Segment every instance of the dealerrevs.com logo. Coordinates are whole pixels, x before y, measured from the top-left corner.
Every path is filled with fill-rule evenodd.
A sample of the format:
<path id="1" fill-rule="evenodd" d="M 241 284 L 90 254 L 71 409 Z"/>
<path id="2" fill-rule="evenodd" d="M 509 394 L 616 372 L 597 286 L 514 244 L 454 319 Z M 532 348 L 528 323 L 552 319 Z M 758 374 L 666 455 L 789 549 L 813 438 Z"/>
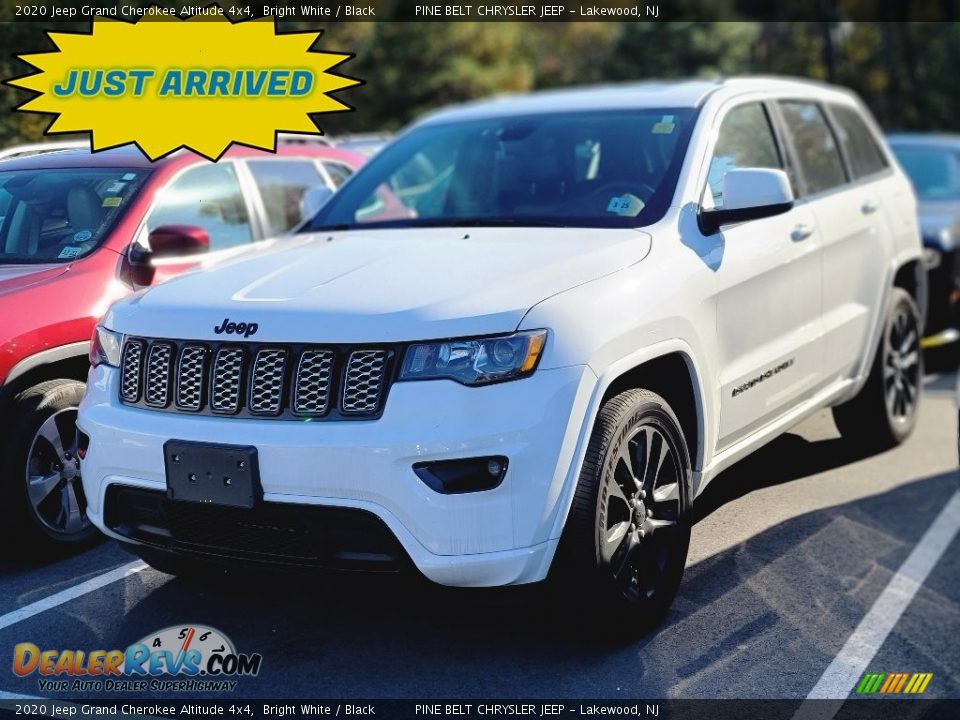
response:
<path id="1" fill-rule="evenodd" d="M 34 643 L 26 642 L 17 644 L 14 649 L 13 672 L 22 679 L 37 674 L 39 690 L 49 692 L 90 692 L 195 691 L 228 692 L 236 688 L 238 677 L 252 677 L 259 674 L 263 656 L 257 653 L 238 653 L 232 641 L 223 633 L 213 628 L 195 624 L 169 627 L 148 636 L 122 650 L 72 650 L 42 649 Z"/>

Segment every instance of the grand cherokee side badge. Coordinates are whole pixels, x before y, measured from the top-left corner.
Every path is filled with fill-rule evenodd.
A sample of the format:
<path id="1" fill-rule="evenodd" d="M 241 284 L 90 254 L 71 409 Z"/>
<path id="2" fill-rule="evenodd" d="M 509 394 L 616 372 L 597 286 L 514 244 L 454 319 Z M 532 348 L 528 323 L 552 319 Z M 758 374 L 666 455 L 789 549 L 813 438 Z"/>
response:
<path id="1" fill-rule="evenodd" d="M 242 335 L 246 338 L 256 333 L 259 327 L 257 323 L 248 323 L 244 322 L 236 323 L 229 320 L 229 318 L 224 318 L 220 326 L 213 329 L 216 334 L 233 334 Z"/>

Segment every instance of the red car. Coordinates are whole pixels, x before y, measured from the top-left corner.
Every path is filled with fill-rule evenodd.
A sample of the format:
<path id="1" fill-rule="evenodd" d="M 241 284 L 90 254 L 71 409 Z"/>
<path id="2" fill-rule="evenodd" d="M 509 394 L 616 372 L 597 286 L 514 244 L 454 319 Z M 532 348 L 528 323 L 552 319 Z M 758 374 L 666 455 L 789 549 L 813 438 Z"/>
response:
<path id="1" fill-rule="evenodd" d="M 246 149 L 234 149 L 215 164 L 185 151 L 151 164 L 135 149 L 119 149 L 93 154 L 82 148 L 6 152 L 9 159 L 0 161 L 0 429 L 0 529 L 16 540 L 17 551 L 36 555 L 87 545 L 97 538 L 97 530 L 86 520 L 74 421 L 87 374 L 89 342 L 95 323 L 113 301 L 197 264 L 196 253 L 205 253 L 204 262 L 237 252 L 240 247 L 287 232 L 364 162 L 364 156 L 316 142 L 281 142 L 276 154 Z"/>

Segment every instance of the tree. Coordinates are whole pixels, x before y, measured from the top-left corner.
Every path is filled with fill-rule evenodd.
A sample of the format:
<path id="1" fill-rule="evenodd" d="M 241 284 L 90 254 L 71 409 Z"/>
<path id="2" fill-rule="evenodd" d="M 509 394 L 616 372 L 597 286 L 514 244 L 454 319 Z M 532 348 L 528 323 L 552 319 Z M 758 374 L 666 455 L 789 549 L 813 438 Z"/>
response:
<path id="1" fill-rule="evenodd" d="M 759 24 L 746 22 L 685 22 L 651 23 L 625 23 L 606 65 L 607 76 L 612 79 L 679 78 L 697 76 L 727 75 L 748 72 L 751 68 L 751 47 L 758 34 Z"/>

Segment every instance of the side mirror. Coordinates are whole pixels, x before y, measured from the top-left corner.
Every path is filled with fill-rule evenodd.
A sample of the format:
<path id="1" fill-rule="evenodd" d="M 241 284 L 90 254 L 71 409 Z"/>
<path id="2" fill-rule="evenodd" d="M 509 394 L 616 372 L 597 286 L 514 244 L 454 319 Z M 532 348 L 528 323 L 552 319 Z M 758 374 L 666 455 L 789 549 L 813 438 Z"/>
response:
<path id="1" fill-rule="evenodd" d="M 333 196 L 333 192 L 329 187 L 318 185 L 308 188 L 301 198 L 300 203 L 300 214 L 301 220 L 306 221 L 311 220 L 328 201 Z"/>
<path id="2" fill-rule="evenodd" d="M 209 235 L 203 228 L 189 225 L 163 225 L 150 232 L 149 237 L 150 253 L 142 253 L 151 259 L 172 258 L 206 253 L 209 249 Z"/>
<path id="3" fill-rule="evenodd" d="M 748 221 L 782 214 L 793 208 L 794 198 L 788 177 L 783 170 L 760 168 L 742 168 L 729 170 L 723 177 L 723 208 L 714 210 L 701 210 L 699 217 L 699 224 L 702 232 L 707 235 L 716 233 L 723 225 Z"/>

